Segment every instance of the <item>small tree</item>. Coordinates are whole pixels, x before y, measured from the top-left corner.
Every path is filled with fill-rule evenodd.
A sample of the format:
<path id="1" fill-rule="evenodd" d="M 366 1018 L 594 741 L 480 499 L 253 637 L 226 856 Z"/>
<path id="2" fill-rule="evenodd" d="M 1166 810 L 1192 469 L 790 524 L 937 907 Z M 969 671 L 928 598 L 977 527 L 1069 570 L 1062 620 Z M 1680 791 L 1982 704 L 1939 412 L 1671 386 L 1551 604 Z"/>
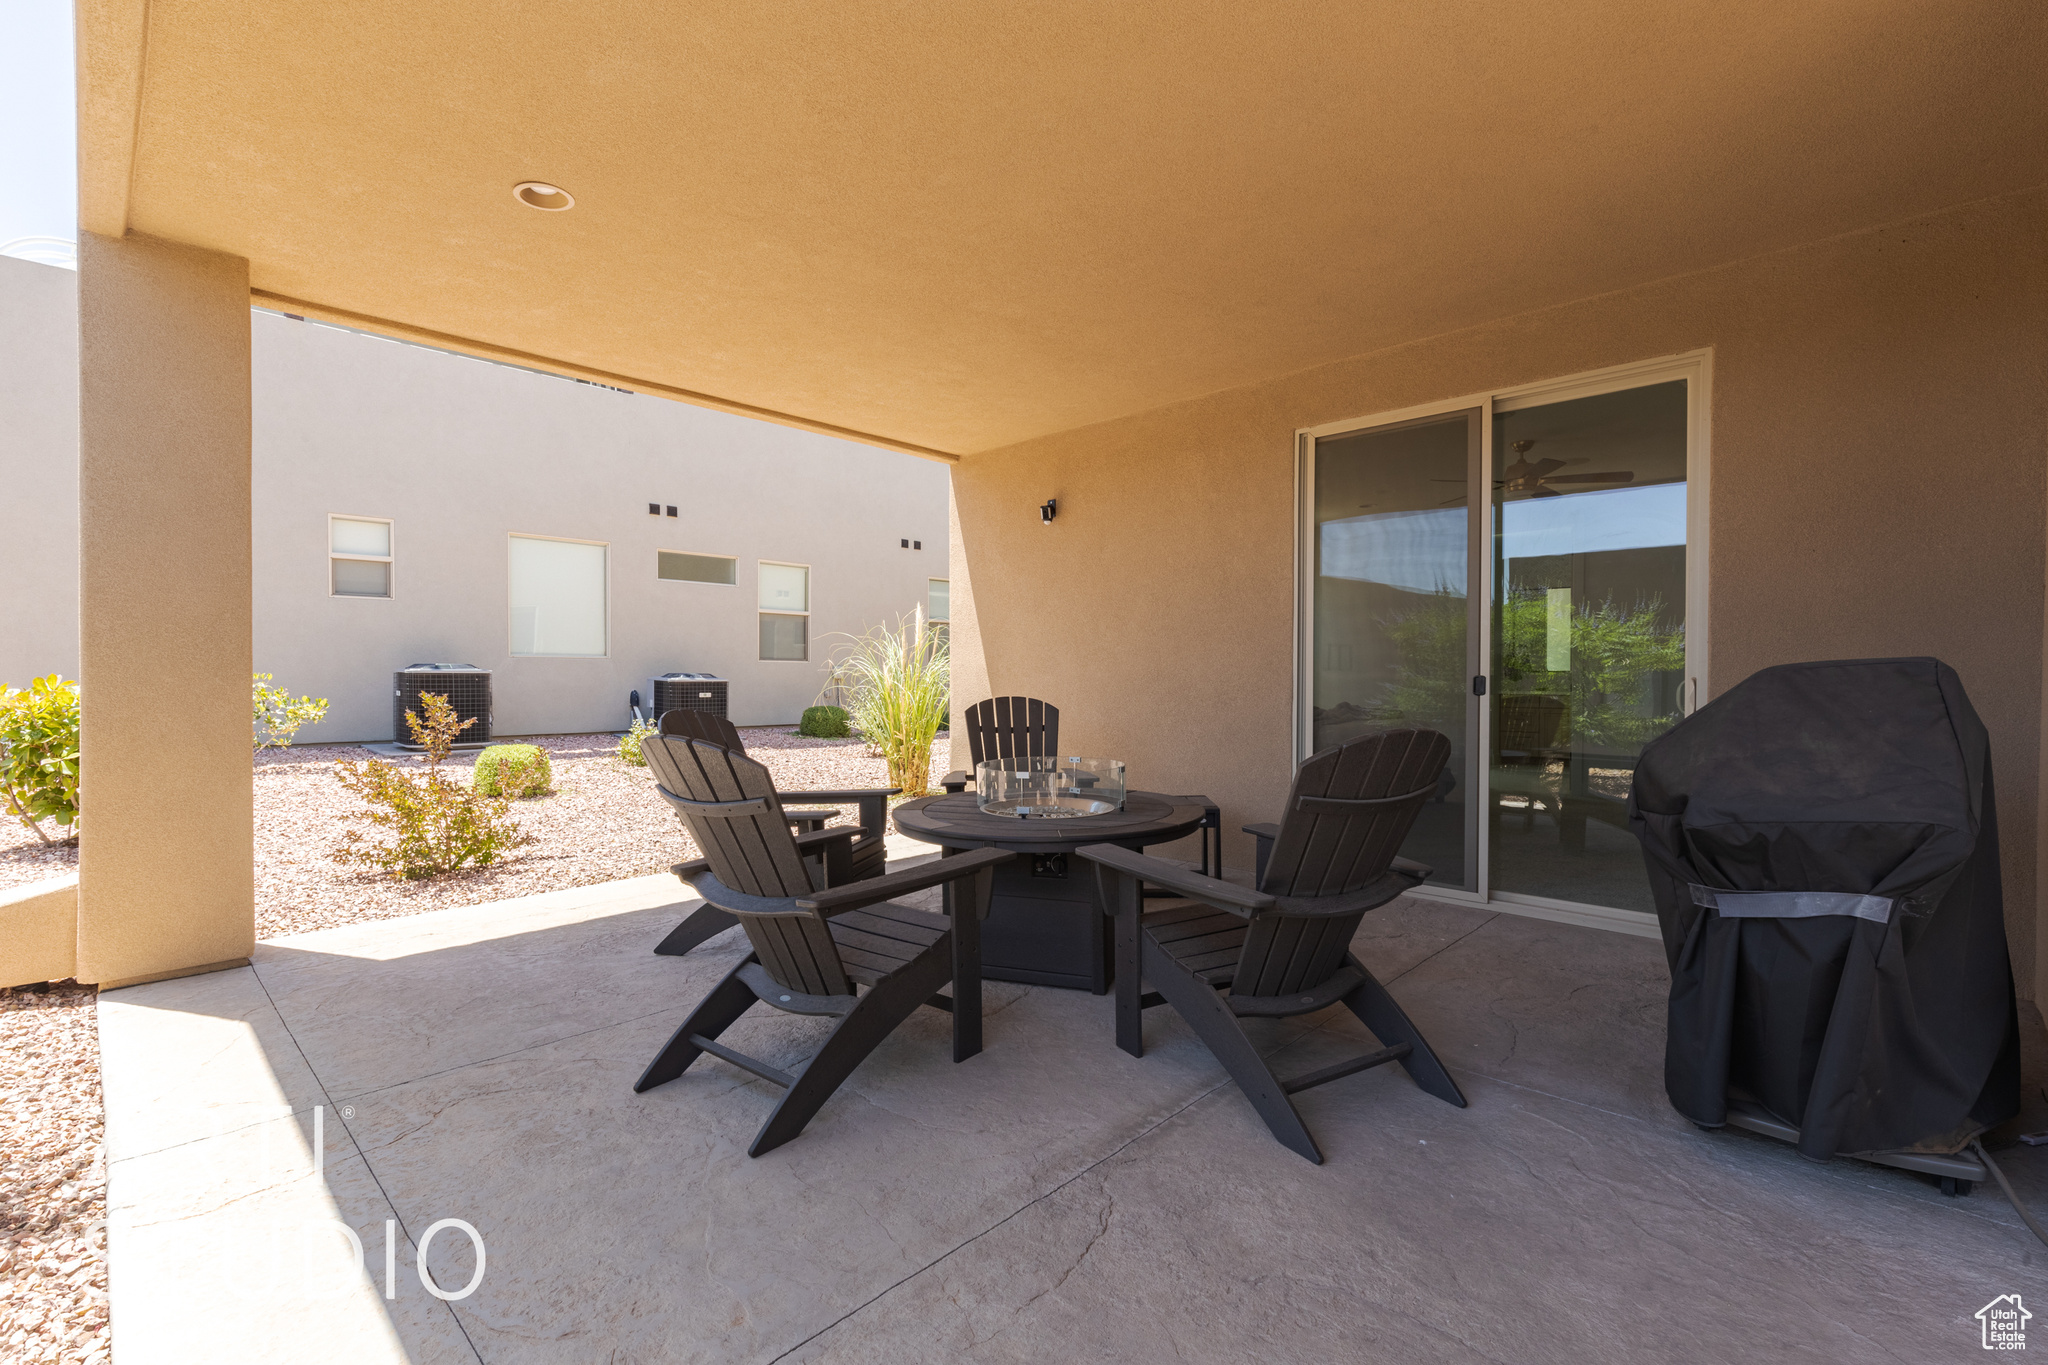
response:
<path id="1" fill-rule="evenodd" d="M 929 789 L 932 744 L 940 727 L 946 723 L 950 699 L 948 647 L 944 634 L 920 629 L 917 619 L 904 617 L 893 627 L 879 626 L 859 637 L 845 637 L 851 642 L 833 656 L 832 675 L 850 689 L 848 711 L 859 734 L 886 760 L 890 785 L 901 787 L 906 796 L 922 795 Z"/>
<path id="2" fill-rule="evenodd" d="M 287 688 L 265 685 L 273 682 L 273 674 L 252 673 L 252 741 L 255 748 L 289 746 L 295 734 L 302 726 L 322 720 L 328 708 L 328 701 L 307 696 L 292 698 Z"/>
<path id="3" fill-rule="evenodd" d="M 0 793 L 9 812 L 46 844 L 71 843 L 77 840 L 79 809 L 79 686 L 54 674 L 33 680 L 28 688 L 0 687 Z M 54 840 L 40 828 L 43 821 L 52 820 L 67 834 Z"/>
<path id="4" fill-rule="evenodd" d="M 507 850 L 533 842 L 511 819 L 508 800 L 483 793 L 448 776 L 440 767 L 461 732 L 475 721 L 460 721 L 444 695 L 422 694 L 423 719 L 409 710 L 404 717 L 415 742 L 427 750 L 427 768 L 416 776 L 379 759 L 336 763 L 338 781 L 371 804 L 367 820 L 390 833 L 388 842 L 376 843 L 357 830 L 346 830 L 331 856 L 343 864 L 369 865 L 405 878 L 421 878 L 469 866 L 490 866 Z"/>

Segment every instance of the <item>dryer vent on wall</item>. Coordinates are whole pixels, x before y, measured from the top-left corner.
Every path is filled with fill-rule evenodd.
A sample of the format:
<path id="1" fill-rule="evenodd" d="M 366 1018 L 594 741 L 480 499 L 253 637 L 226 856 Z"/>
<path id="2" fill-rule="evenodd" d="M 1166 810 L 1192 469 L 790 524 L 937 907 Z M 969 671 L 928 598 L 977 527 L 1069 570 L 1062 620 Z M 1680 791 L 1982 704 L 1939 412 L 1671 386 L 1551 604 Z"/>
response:
<path id="1" fill-rule="evenodd" d="M 458 744 L 465 747 L 490 741 L 492 724 L 492 672 L 466 664 L 429 663 L 413 665 L 394 674 L 394 738 L 402 747 L 417 749 L 404 718 L 408 709 L 424 718 L 420 696 L 426 693 L 445 695 L 460 720 L 474 719 L 476 723 L 459 732 Z"/>
<path id="2" fill-rule="evenodd" d="M 678 709 L 708 712 L 723 718 L 728 714 L 728 681 L 704 673 L 672 672 L 655 677 L 649 682 L 655 719 L 669 711 Z"/>

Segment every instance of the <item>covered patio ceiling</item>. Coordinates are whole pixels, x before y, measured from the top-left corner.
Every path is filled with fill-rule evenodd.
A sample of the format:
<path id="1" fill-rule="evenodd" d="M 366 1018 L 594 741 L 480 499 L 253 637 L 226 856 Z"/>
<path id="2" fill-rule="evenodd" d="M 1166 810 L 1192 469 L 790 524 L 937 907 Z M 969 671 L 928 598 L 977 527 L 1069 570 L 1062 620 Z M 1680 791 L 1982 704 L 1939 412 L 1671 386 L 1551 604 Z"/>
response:
<path id="1" fill-rule="evenodd" d="M 249 258 L 255 301 L 932 453 L 973 453 L 1515 314 L 2048 181 L 2048 19 L 2033 0 L 1682 4 L 1348 0 L 1105 6 L 1058 0 L 999 6 L 853 0 L 798 10 L 709 2 L 277 5 L 243 0 L 80 0 L 82 227 L 105 236 L 137 232 Z M 537 212 L 512 197 L 524 180 L 552 181 L 576 196 L 570 212 Z"/>

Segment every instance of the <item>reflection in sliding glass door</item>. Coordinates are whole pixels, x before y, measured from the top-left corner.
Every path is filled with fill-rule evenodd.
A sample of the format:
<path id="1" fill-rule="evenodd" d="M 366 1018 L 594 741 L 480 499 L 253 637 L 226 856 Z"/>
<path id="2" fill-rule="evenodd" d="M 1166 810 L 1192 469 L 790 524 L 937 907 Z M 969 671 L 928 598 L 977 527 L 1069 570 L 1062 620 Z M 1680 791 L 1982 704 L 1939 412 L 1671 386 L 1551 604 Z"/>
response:
<path id="1" fill-rule="evenodd" d="M 1626 801 L 1637 757 L 1648 742 L 1675 725 L 1683 710 L 1686 671 L 1688 423 L 1686 381 L 1680 380 L 1527 407 L 1496 403 L 1493 435 L 1491 745 L 1487 814 L 1491 889 L 1622 909 L 1654 911 L 1638 847 L 1626 825 Z"/>
<path id="2" fill-rule="evenodd" d="M 1470 409 L 1315 441 L 1313 453 L 1313 603 L 1307 747 L 1311 753 L 1381 729 L 1410 726 L 1440 730 L 1452 740 L 1452 754 L 1435 799 L 1426 804 L 1401 852 L 1434 868 L 1433 885 L 1477 890 L 1477 805 L 1473 800 L 1469 738 L 1476 727 L 1477 707 L 1469 689 L 1478 656 L 1468 589 L 1475 568 L 1466 489 L 1479 470 L 1483 413 Z"/>

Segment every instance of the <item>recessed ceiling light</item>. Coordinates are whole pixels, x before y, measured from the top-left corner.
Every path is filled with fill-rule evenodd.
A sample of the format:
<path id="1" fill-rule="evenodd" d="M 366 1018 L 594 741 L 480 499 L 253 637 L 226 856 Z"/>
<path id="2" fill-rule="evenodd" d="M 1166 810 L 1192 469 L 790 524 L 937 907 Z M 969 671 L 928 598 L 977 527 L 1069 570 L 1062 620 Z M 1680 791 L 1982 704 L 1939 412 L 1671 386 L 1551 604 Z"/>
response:
<path id="1" fill-rule="evenodd" d="M 568 192 L 556 186 L 542 182 L 521 182 L 513 188 L 515 196 L 521 203 L 533 208 L 549 211 L 562 211 L 573 207 L 575 201 Z"/>

